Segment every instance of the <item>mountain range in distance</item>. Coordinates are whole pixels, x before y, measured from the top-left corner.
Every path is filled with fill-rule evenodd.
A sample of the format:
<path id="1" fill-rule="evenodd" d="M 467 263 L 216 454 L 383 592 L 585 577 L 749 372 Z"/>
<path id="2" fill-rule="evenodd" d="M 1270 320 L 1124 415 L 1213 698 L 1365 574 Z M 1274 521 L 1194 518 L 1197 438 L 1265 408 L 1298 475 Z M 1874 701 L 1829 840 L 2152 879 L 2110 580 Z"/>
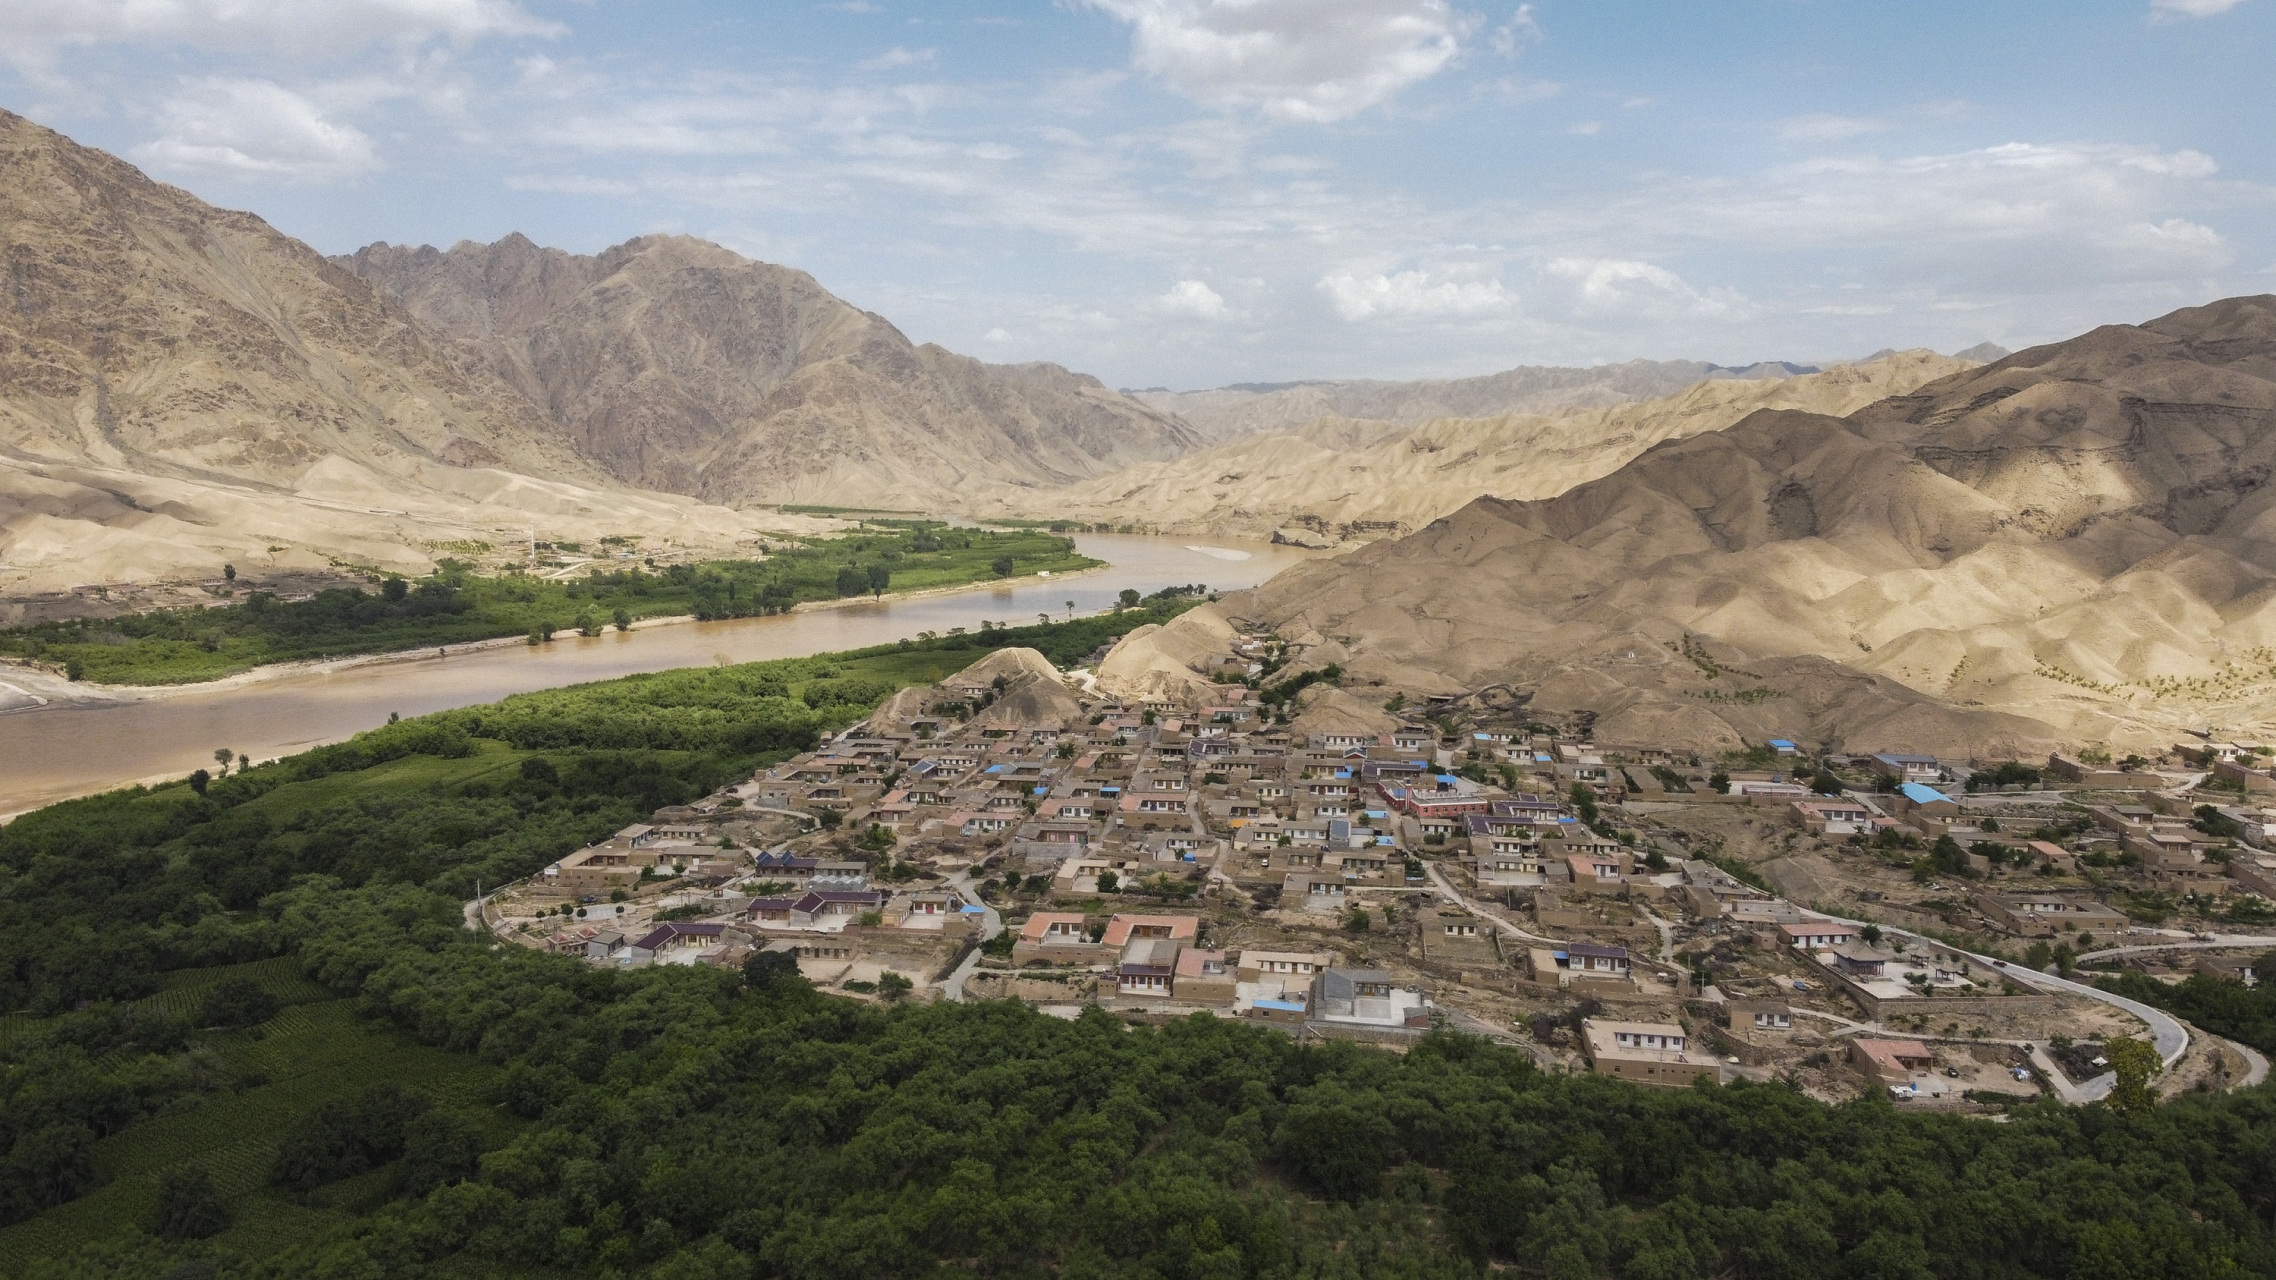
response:
<path id="1" fill-rule="evenodd" d="M 1353 546 L 1226 603 L 1245 621 L 1312 638 L 1357 681 L 1420 692 L 1521 685 L 1543 710 L 1593 710 L 1603 736 L 1720 746 L 1765 737 L 1982 754 L 2085 741 L 2154 745 L 2177 726 L 2264 723 L 2276 710 L 2276 300 L 2234 299 L 2025 351 L 1888 352 L 1851 364 L 1647 362 L 1418 382 L 1328 382 L 1126 394 L 1053 364 L 991 365 L 909 338 L 800 273 L 685 237 L 643 237 L 590 256 L 543 248 L 520 236 L 443 250 L 379 244 L 329 259 L 245 213 L 222 211 L 18 116 L 0 113 L 0 217 L 10 262 L 10 307 L 0 311 L 0 603 L 66 587 L 360 565 L 421 572 L 454 548 L 630 533 L 675 553 L 716 554 L 838 524 L 773 509 L 799 503 L 1117 524 Z"/>
<path id="2" fill-rule="evenodd" d="M 1317 642 L 1313 661 L 1341 663 L 1352 679 L 1426 694 L 1507 682 L 1545 711 L 1592 711 L 1601 741 L 1684 744 L 1711 751 L 1780 736 L 1804 743 L 1922 750 L 1965 757 L 2039 753 L 2066 744 L 2162 745 L 2183 728 L 2264 726 L 2276 717 L 2276 352 L 2276 295 L 2231 299 L 2017 353 L 1839 415 L 1766 407 L 1723 429 L 1660 442 L 1603 477 L 1531 502 L 1482 497 L 1411 535 L 1298 568 L 1225 604 L 1232 616 Z"/>

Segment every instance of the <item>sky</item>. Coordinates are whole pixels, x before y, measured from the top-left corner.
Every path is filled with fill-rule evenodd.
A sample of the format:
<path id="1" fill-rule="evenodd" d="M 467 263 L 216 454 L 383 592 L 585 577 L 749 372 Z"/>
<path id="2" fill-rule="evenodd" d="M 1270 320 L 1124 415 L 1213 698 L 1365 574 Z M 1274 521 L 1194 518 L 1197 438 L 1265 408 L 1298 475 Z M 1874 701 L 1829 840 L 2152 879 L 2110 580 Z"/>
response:
<path id="1" fill-rule="evenodd" d="M 801 270 L 912 336 L 992 361 L 1052 360 L 1126 388 L 1323 378 L 1461 377 L 1515 366 L 1663 359 L 1828 361 L 1892 347 L 2024 346 L 2235 294 L 2276 292 L 2276 0 L 1916 0 L 1902 5 L 1821 0 L 1559 0 L 1473 5 L 1447 0 L 861 0 L 737 3 L 604 0 L 0 0 L 0 103 L 220 205 L 251 210 L 328 254 L 379 241 L 443 245 L 509 234 L 587 254 L 640 234 L 681 232 Z"/>

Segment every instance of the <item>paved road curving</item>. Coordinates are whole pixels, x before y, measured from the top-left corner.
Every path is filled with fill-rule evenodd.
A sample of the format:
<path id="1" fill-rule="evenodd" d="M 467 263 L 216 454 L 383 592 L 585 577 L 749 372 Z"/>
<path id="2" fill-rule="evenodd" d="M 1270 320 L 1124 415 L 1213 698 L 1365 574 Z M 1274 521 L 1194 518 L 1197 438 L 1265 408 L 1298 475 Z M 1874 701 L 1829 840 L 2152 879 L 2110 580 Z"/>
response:
<path id="1" fill-rule="evenodd" d="M 2174 1017 L 2151 1006 L 2053 974 L 2031 971 L 2019 965 L 2011 965 L 1883 923 L 1880 931 L 1952 951 L 2017 980 L 2040 989 L 2078 995 L 2116 1007 L 2142 1020 L 2151 1029 L 2152 1041 L 2166 1067 L 2170 1068 L 2188 1050 L 2189 1036 L 2186 1026 Z M 2115 1074 L 2107 1073 L 2080 1084 L 2072 1091 L 2062 1091 L 2066 1101 L 2091 1102 L 2107 1096 L 2115 1082 Z M 1806 916 L 1862 927 L 1868 923 L 1808 910 Z"/>
<path id="2" fill-rule="evenodd" d="M 965 868 L 946 882 L 971 902 L 978 903 L 984 908 L 982 942 L 994 939 L 1004 931 L 1004 924 L 1000 913 L 981 899 L 970 877 L 970 868 Z M 933 984 L 941 990 L 944 999 L 954 1002 L 964 1001 L 966 981 L 979 964 L 982 954 L 980 948 L 974 947 L 950 975 Z"/>
<path id="3" fill-rule="evenodd" d="M 2164 943 L 2130 945 L 2100 949 L 2079 955 L 2079 961 L 2117 958 L 2130 955 L 2172 951 L 2221 949 L 2257 946 L 2276 947 L 2276 936 L 2258 935 L 2217 935 L 2209 940 L 2200 940 L 2193 937 Z"/>

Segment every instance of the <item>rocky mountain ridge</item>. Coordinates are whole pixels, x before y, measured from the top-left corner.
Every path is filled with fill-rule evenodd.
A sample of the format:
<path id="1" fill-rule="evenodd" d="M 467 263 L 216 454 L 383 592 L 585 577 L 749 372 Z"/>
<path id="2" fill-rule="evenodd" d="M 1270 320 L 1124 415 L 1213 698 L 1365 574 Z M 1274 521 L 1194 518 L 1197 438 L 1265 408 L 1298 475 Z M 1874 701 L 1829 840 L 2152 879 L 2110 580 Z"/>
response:
<path id="1" fill-rule="evenodd" d="M 1510 681 L 1535 688 L 1539 707 L 1597 709 L 1599 737 L 1616 741 L 1676 740 L 1714 749 L 1769 737 L 1974 754 L 2084 742 L 2155 746 L 2185 725 L 2239 730 L 2276 723 L 2276 411 L 2276 296 L 2231 299 L 2017 353 L 1846 415 L 1763 409 L 1727 429 L 1658 444 L 1610 475 L 1541 501 L 1482 498 L 1410 536 L 1300 568 L 1231 603 L 1232 612 L 1289 634 L 1310 633 L 1357 678 L 1421 690 Z"/>
<path id="2" fill-rule="evenodd" d="M 930 344 L 913 344 L 886 320 L 836 298 L 805 272 L 750 260 L 708 242 L 677 236 L 644 236 L 592 256 L 545 249 L 516 234 L 488 246 L 464 242 L 448 250 L 375 244 L 334 262 L 400 303 L 425 326 L 517 390 L 586 458 L 620 481 L 730 504 L 789 502 L 931 510 L 952 508 L 977 491 L 1063 484 L 1192 449 L 1200 440 L 1183 423 L 1053 364 L 989 365 Z"/>

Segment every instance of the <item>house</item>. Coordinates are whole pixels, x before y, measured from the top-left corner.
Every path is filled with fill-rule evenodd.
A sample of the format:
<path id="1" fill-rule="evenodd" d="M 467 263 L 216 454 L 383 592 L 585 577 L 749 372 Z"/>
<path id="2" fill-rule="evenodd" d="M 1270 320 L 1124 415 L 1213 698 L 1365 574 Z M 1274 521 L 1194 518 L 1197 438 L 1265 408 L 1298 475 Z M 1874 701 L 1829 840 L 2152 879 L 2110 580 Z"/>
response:
<path id="1" fill-rule="evenodd" d="M 881 910 L 888 896 L 883 891 L 867 889 L 810 889 L 797 896 L 754 898 L 742 908 L 745 919 L 764 928 L 802 930 L 841 931 L 864 914 Z"/>
<path id="2" fill-rule="evenodd" d="M 1342 877 L 1305 874 L 1289 874 L 1283 881 L 1280 903 L 1287 908 L 1319 912 L 1334 912 L 1342 910 L 1346 901 L 1346 887 Z"/>
<path id="3" fill-rule="evenodd" d="M 1583 1051 L 1593 1073 L 1658 1087 L 1688 1087 L 1701 1078 L 1720 1082 L 1720 1067 L 1711 1055 L 1692 1055 L 1687 1035 L 1681 1027 L 1671 1024 L 1613 1021 L 1590 1018 L 1582 1022 Z"/>
<path id="4" fill-rule="evenodd" d="M 1925 816 L 1937 818 L 1955 818 L 1959 811 L 1958 802 L 1935 788 L 1923 783 L 1907 782 L 1898 786 L 1894 806 L 1899 814 L 1919 813 Z"/>
<path id="5" fill-rule="evenodd" d="M 1933 756 L 1884 753 L 1871 756 L 1871 764 L 1881 776 L 1897 784 L 1911 783 L 1932 784 L 1939 780 L 1943 771 Z"/>
<path id="6" fill-rule="evenodd" d="M 1036 912 L 1021 924 L 1014 946 L 1014 963 L 1020 966 L 1035 964 L 1090 964 L 1104 960 L 1109 953 L 1091 940 L 1089 917 L 1079 913 Z"/>
<path id="7" fill-rule="evenodd" d="M 1460 908 L 1437 908 L 1423 913 L 1418 921 L 1418 933 L 1424 957 L 1459 965 L 1500 966 L 1502 959 L 1496 940 L 1496 931 L 1490 924 Z"/>
<path id="8" fill-rule="evenodd" d="M 658 956 L 670 952 L 720 946 L 723 942 L 726 926 L 720 923 L 674 921 L 659 926 L 632 944 L 634 948 Z"/>
<path id="9" fill-rule="evenodd" d="M 1164 915 L 1116 914 L 1109 919 L 1101 941 L 1104 946 L 1118 951 L 1130 941 L 1140 939 L 1161 939 L 1190 944 L 1196 940 L 1199 921 L 1197 917 Z"/>
<path id="10" fill-rule="evenodd" d="M 1536 947 L 1527 952 L 1528 975 L 1535 983 L 1552 984 L 1561 989 L 1626 994 L 1636 990 L 1629 953 L 1622 947 L 1572 942 L 1562 948 Z"/>
<path id="11" fill-rule="evenodd" d="M 1878 979 L 1882 976 L 1884 966 L 1895 958 L 1894 954 L 1859 942 L 1839 944 L 1831 949 L 1833 967 L 1845 976 L 1860 980 Z"/>
<path id="12" fill-rule="evenodd" d="M 1624 886 L 1623 864 L 1620 859 L 1599 854 L 1575 854 L 1564 859 L 1573 891 L 1578 892 L 1616 890 Z"/>
<path id="13" fill-rule="evenodd" d="M 2024 937 L 2044 937 L 2060 931 L 2081 930 L 2097 933 L 2123 933 L 2131 926 L 2127 915 L 2079 893 L 2028 891 L 1995 894 L 1976 890 L 1971 895 L 1979 909 L 2004 931 Z"/>
<path id="14" fill-rule="evenodd" d="M 1185 947 L 1178 952 L 1171 996 L 1179 1003 L 1225 1007 L 1235 1003 L 1238 982 L 1228 968 L 1224 951 Z"/>
<path id="15" fill-rule="evenodd" d="M 1735 1031 L 1789 1031 L 1793 1025 L 1791 1008 L 1785 1001 L 1761 999 L 1730 1000 L 1724 1007 L 1725 1026 Z"/>
<path id="16" fill-rule="evenodd" d="M 1776 926 L 1789 946 L 1806 951 L 1826 950 L 1856 941 L 1860 935 L 1855 927 L 1828 921 L 1809 920 L 1796 923 L 1783 923 Z"/>
<path id="17" fill-rule="evenodd" d="M 1843 836 L 1872 830 L 1874 814 L 1860 802 L 1840 799 L 1816 799 L 1795 802 L 1790 809 L 1794 822 L 1814 834 Z"/>
<path id="18" fill-rule="evenodd" d="M 1392 975 L 1383 970 L 1330 968 L 1322 971 L 1313 982 L 1313 1021 L 1383 1028 L 1423 1028 L 1429 1025 L 1426 999 L 1419 993 L 1398 988 Z"/>
<path id="19" fill-rule="evenodd" d="M 1933 1055 L 1925 1044 L 1917 1041 L 1868 1038 L 1861 1037 L 1850 1040 L 1851 1061 L 1868 1075 L 1884 1084 L 1897 1085 L 1909 1083 L 1914 1076 L 1927 1074 L 1933 1070 Z"/>
<path id="20" fill-rule="evenodd" d="M 1313 975 L 1335 964 L 1337 957 L 1333 952 L 1316 952 L 1302 953 L 1253 950 L 1243 952 L 1237 962 L 1238 977 L 1243 981 L 1256 981 L 1262 978 L 1291 977 L 1308 986 Z"/>
<path id="21" fill-rule="evenodd" d="M 1167 938 L 1142 937 L 1128 941 L 1121 949 L 1117 968 L 1116 994 L 1126 998 L 1167 999 L 1171 996 L 1180 944 Z"/>

